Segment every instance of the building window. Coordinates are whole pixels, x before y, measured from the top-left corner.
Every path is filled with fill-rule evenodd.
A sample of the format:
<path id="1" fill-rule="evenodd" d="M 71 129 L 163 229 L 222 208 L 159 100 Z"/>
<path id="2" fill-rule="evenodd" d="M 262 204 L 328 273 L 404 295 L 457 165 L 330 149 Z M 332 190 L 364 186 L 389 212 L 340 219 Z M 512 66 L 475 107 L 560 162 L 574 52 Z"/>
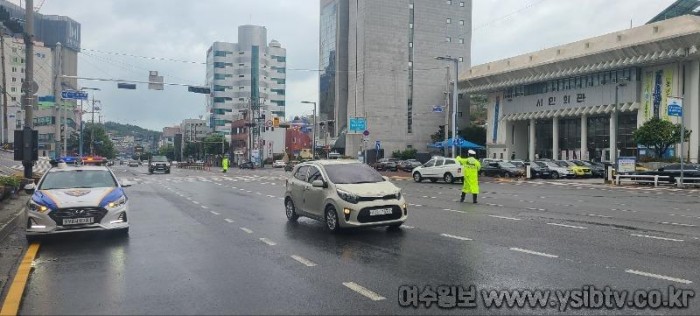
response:
<path id="1" fill-rule="evenodd" d="M 239 54 L 240 55 L 242 55 L 246 53 L 244 51 L 240 51 Z"/>
<path id="2" fill-rule="evenodd" d="M 414 9 L 414 4 L 412 3 L 409 4 L 409 9 Z"/>
<path id="3" fill-rule="evenodd" d="M 246 65 L 242 63 L 239 64 L 240 67 L 244 67 Z"/>
<path id="4" fill-rule="evenodd" d="M 11 101 L 17 101 L 17 98 L 13 96 L 12 98 L 11 96 Z"/>
<path id="5" fill-rule="evenodd" d="M 446 22 L 447 24 L 451 24 L 451 18 L 446 18 Z"/>
<path id="6" fill-rule="evenodd" d="M 12 77 L 12 82 L 16 82 L 18 80 L 14 77 Z"/>
<path id="7" fill-rule="evenodd" d="M 462 1 L 461 3 L 460 1 L 460 7 L 464 7 L 465 5 L 466 4 Z"/>
<path id="8" fill-rule="evenodd" d="M 409 26 L 410 29 L 413 29 L 413 23 L 410 23 Z"/>
<path id="9" fill-rule="evenodd" d="M 459 62 L 463 62 L 463 57 L 460 57 L 458 58 Z"/>
<path id="10" fill-rule="evenodd" d="M 413 42 L 409 42 L 409 47 L 412 48 L 413 46 Z"/>
<path id="11" fill-rule="evenodd" d="M 412 67 L 413 66 L 413 62 L 409 61 L 408 64 L 409 67 Z"/>
<path id="12" fill-rule="evenodd" d="M 452 1 L 450 0 L 446 0 L 446 4 L 451 5 L 452 3 Z"/>
<path id="13" fill-rule="evenodd" d="M 245 101 L 245 98 L 240 98 L 237 100 L 241 101 Z"/>
<path id="14" fill-rule="evenodd" d="M 239 87 L 239 90 L 242 90 L 246 87 Z"/>
<path id="15" fill-rule="evenodd" d="M 460 20 L 459 23 L 459 25 L 464 25 L 465 21 L 464 23 L 464 20 Z"/>
<path id="16" fill-rule="evenodd" d="M 246 77 L 244 76 L 246 75 L 240 75 L 237 77 L 242 78 Z"/>
<path id="17" fill-rule="evenodd" d="M 11 92 L 16 92 L 16 87 L 11 87 Z"/>
<path id="18" fill-rule="evenodd" d="M 12 72 L 16 72 L 17 70 L 17 68 L 16 67 L 12 67 Z"/>
<path id="19" fill-rule="evenodd" d="M 459 41 L 460 44 L 463 44 L 464 43 L 464 39 L 462 38 L 460 38 Z"/>
<path id="20" fill-rule="evenodd" d="M 446 42 L 451 42 L 451 37 L 446 37 L 445 41 L 446 39 Z"/>

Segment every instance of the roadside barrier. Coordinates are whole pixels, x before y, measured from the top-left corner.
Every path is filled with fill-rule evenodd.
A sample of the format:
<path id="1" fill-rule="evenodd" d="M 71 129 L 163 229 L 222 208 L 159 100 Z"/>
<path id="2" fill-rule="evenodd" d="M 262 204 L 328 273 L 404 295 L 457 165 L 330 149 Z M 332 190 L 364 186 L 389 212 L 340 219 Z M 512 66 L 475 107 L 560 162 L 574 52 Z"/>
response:
<path id="1" fill-rule="evenodd" d="M 622 180 L 628 180 L 632 182 L 639 183 L 653 183 L 655 188 L 659 186 L 659 180 L 665 180 L 667 183 L 670 179 L 670 176 L 650 175 L 627 175 L 615 174 L 615 184 L 619 186 Z"/>

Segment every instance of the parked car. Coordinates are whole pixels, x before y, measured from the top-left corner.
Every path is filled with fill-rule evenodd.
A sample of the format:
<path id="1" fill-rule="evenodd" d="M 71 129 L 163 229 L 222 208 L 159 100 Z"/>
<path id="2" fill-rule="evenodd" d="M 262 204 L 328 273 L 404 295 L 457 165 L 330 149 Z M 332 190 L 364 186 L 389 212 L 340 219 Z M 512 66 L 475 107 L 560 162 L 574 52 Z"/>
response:
<path id="1" fill-rule="evenodd" d="M 284 160 L 276 160 L 272 163 L 272 167 L 275 168 L 284 168 L 286 166 L 286 162 L 285 164 Z"/>
<path id="2" fill-rule="evenodd" d="M 240 169 L 255 169 L 255 166 L 253 162 L 251 161 L 248 161 L 241 163 L 239 166 Z"/>
<path id="3" fill-rule="evenodd" d="M 543 165 L 550 169 L 551 173 L 551 178 L 555 179 L 562 178 L 569 178 L 574 177 L 573 173 L 569 170 L 568 166 L 561 166 L 561 165 L 549 160 L 539 160 L 534 162 L 541 166 Z"/>
<path id="4" fill-rule="evenodd" d="M 293 175 L 286 181 L 284 202 L 286 218 L 294 223 L 301 216 L 324 222 L 328 231 L 335 232 L 345 228 L 380 226 L 387 226 L 391 228 L 397 228 L 403 224 L 407 217 L 407 204 L 400 189 L 376 171 L 367 165 L 353 160 L 322 160 L 303 163 L 294 168 Z"/>
<path id="5" fill-rule="evenodd" d="M 529 165 L 531 169 L 531 177 L 534 178 L 548 179 L 552 177 L 552 173 L 550 169 L 544 164 L 540 162 L 526 162 L 525 165 Z"/>
<path id="6" fill-rule="evenodd" d="M 460 164 L 453 158 L 438 157 L 434 157 L 424 164 L 412 170 L 412 176 L 415 182 L 420 182 L 424 179 L 427 179 L 434 183 L 441 179 L 448 183 L 454 183 L 455 181 L 463 179 L 462 169 Z"/>
<path id="7" fill-rule="evenodd" d="M 524 176 L 523 170 L 508 162 L 502 161 L 498 162 L 491 162 L 486 165 L 482 165 L 478 175 L 485 176 L 489 176 L 493 177 L 495 176 L 507 178 L 518 177 Z"/>
<path id="8" fill-rule="evenodd" d="M 135 160 L 132 160 L 128 162 L 128 167 L 139 167 L 139 162 Z"/>
<path id="9" fill-rule="evenodd" d="M 570 161 L 580 166 L 584 166 L 590 168 L 593 177 L 597 177 L 602 178 L 605 176 L 605 165 L 598 163 L 589 161 L 579 160 L 572 160 Z"/>
<path id="10" fill-rule="evenodd" d="M 398 168 L 401 170 L 405 171 L 410 172 L 417 167 L 422 166 L 422 163 L 415 159 L 410 159 L 402 161 L 398 164 Z"/>
<path id="11" fill-rule="evenodd" d="M 563 160 L 558 160 L 554 162 L 564 167 L 567 167 L 573 173 L 575 177 L 592 177 L 592 171 L 590 167 L 584 166 L 579 165 L 571 161 Z"/>
<path id="12" fill-rule="evenodd" d="M 643 175 L 650 175 L 669 176 L 668 182 L 673 184 L 676 183 L 676 178 L 680 177 L 680 163 L 673 164 L 667 165 L 656 170 L 647 171 L 643 172 L 639 172 L 636 174 Z M 695 178 L 700 178 L 700 164 L 684 164 L 683 171 L 684 177 Z M 696 183 L 700 183 L 700 181 L 686 181 L 689 182 Z"/>
<path id="13" fill-rule="evenodd" d="M 398 170 L 398 159 L 392 158 L 381 158 L 374 164 L 374 168 L 377 170 L 381 171 L 383 170 L 396 171 Z"/>

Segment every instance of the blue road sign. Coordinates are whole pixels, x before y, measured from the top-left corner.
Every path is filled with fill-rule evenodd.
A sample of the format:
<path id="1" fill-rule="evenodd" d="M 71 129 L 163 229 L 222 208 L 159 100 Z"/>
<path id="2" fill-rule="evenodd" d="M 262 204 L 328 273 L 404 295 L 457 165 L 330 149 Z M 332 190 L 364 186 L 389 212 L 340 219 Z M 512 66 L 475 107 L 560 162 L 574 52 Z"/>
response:
<path id="1" fill-rule="evenodd" d="M 349 129 L 351 133 L 360 133 L 366 130 L 366 119 L 362 117 L 357 117 L 355 118 L 350 118 L 350 127 Z"/>
<path id="2" fill-rule="evenodd" d="M 375 140 L 375 147 L 377 152 L 379 152 L 381 147 L 381 143 L 378 139 L 376 142 Z"/>
<path id="3" fill-rule="evenodd" d="M 671 116 L 682 117 L 682 100 L 679 98 L 668 97 L 668 116 Z"/>
<path id="4" fill-rule="evenodd" d="M 443 107 L 439 105 L 434 105 L 432 111 L 435 113 L 443 113 Z"/>
<path id="5" fill-rule="evenodd" d="M 87 92 L 81 91 L 67 90 L 65 90 L 61 92 L 62 99 L 87 100 L 88 96 Z"/>

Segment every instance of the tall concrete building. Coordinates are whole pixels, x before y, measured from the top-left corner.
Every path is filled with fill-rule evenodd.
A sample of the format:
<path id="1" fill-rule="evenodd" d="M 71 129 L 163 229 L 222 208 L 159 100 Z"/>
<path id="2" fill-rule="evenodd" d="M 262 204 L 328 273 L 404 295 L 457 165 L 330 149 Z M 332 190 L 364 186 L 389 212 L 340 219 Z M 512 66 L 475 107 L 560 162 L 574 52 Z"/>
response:
<path id="1" fill-rule="evenodd" d="M 243 115 L 240 111 L 248 109 L 255 100 L 259 100 L 261 115 L 266 114 L 266 120 L 272 120 L 273 116 L 284 117 L 285 109 L 286 74 L 286 51 L 277 40 L 267 41 L 267 30 L 264 26 L 244 25 L 238 27 L 238 43 L 214 42 L 207 52 L 207 62 L 206 81 L 208 86 L 212 88 L 212 93 L 207 100 L 207 108 L 209 115 L 209 126 L 213 131 L 225 135 L 230 142 L 233 121 L 243 119 Z"/>
<path id="2" fill-rule="evenodd" d="M 449 96 L 448 82 L 454 75 L 455 68 L 451 62 L 439 61 L 436 57 L 449 57 L 458 59 L 460 69 L 469 69 L 470 63 L 472 2 L 468 0 L 395 0 L 373 1 L 351 0 L 320 0 L 320 45 L 319 112 L 321 120 L 335 120 L 333 134 L 339 137 L 334 147 L 350 156 L 356 156 L 363 148 L 362 131 L 350 130 L 349 122 L 353 118 L 366 118 L 367 128 L 370 132 L 369 143 L 372 149 L 378 140 L 386 153 L 409 148 L 425 151 L 432 135 L 446 122 L 447 108 L 443 107 L 443 113 L 434 112 L 435 106 L 445 106 Z M 458 126 L 464 126 L 468 121 L 466 107 L 459 106 Z"/>

